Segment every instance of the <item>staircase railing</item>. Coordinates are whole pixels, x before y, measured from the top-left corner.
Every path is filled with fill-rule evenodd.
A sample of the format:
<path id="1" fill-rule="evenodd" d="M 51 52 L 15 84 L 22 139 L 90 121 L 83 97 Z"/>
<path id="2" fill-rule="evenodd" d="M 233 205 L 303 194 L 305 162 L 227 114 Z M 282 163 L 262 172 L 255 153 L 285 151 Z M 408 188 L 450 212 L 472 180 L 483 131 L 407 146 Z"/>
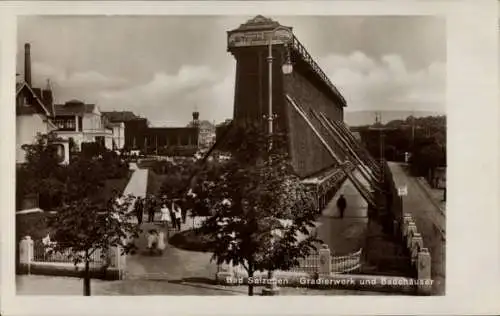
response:
<path id="1" fill-rule="evenodd" d="M 376 173 L 377 177 L 382 178 L 381 166 L 375 161 L 366 148 L 361 145 L 355 138 L 352 134 L 350 130 L 341 122 L 337 122 L 328 118 L 327 118 L 329 122 L 336 126 L 341 130 L 342 130 L 353 147 L 357 149 L 359 154 L 365 158 L 365 160 L 369 165 L 372 170 Z"/>
<path id="2" fill-rule="evenodd" d="M 356 162 L 354 165 L 360 172 L 365 179 L 369 182 L 373 189 L 378 189 L 378 179 L 374 178 L 371 173 L 371 170 L 367 169 L 365 164 L 351 147 L 350 144 L 345 141 L 340 134 L 333 125 L 329 124 L 324 115 L 320 114 L 313 110 L 313 114 L 320 123 L 327 131 L 332 138 L 339 146 L 338 146 L 345 155 L 351 159 Z"/>
<path id="3" fill-rule="evenodd" d="M 307 116 L 302 108 L 288 95 L 285 95 L 287 99 L 292 106 L 297 112 L 305 121 L 311 129 L 339 166 L 343 170 L 359 192 L 369 205 L 375 209 L 379 208 L 375 198 L 372 194 L 361 182 L 350 169 L 348 166 L 353 163 L 346 161 L 341 161 L 337 154 L 331 147 L 321 134 L 312 123 Z"/>
<path id="4" fill-rule="evenodd" d="M 336 121 L 329 118 L 323 113 L 321 113 L 322 116 L 339 134 L 343 136 L 342 138 L 358 156 L 373 173 L 379 178 L 381 174 L 379 165 L 368 152 L 359 142 L 352 134 L 352 132 L 347 128 L 343 122 Z"/>

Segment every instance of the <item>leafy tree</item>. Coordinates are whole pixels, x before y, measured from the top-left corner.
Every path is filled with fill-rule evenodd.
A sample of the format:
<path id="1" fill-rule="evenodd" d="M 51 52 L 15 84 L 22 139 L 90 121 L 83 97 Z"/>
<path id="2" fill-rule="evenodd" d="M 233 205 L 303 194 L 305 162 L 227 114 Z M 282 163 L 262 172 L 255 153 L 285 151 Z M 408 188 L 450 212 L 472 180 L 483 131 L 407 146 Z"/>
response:
<path id="1" fill-rule="evenodd" d="M 56 146 L 50 146 L 51 143 L 59 140 L 53 132 L 48 134 L 39 134 L 33 144 L 27 144 L 22 146 L 26 153 L 25 158 L 25 163 L 16 169 L 16 188 L 17 202 L 20 204 L 24 196 L 36 194 L 39 198 L 40 207 L 49 209 L 56 204 L 64 189 L 64 167 L 60 165 Z"/>
<path id="2" fill-rule="evenodd" d="M 87 158 L 95 158 L 105 153 L 108 150 L 101 143 L 95 142 L 85 142 L 81 143 L 81 155 Z"/>
<path id="3" fill-rule="evenodd" d="M 126 242 L 131 237 L 138 237 L 139 227 L 131 221 L 132 212 L 129 212 L 129 207 L 132 202 L 133 197 L 120 197 L 121 203 L 114 198 L 107 203 L 95 202 L 88 198 L 69 201 L 57 209 L 57 213 L 48 219 L 48 224 L 56 242 L 55 246 L 52 246 L 55 251 L 68 252 L 75 265 L 83 263 L 85 267 L 83 272 L 84 296 L 91 296 L 90 282 L 91 276 L 90 266 L 96 255 L 96 251 L 101 250 L 101 259 L 105 259 L 107 250 L 111 247 L 123 246 L 123 254 L 131 250 L 132 246 Z"/>
<path id="4" fill-rule="evenodd" d="M 444 148 L 440 146 L 435 143 L 431 143 L 426 145 L 419 148 L 413 155 L 411 161 L 412 167 L 414 172 L 419 175 L 423 175 L 428 176 L 429 173 L 433 175 L 435 168 L 441 166 L 445 160 L 445 152 Z"/>
<path id="5" fill-rule="evenodd" d="M 197 197 L 199 203 L 204 203 L 211 212 L 200 228 L 199 232 L 209 237 L 209 247 L 213 253 L 213 258 L 218 264 L 225 263 L 244 266 L 250 278 L 258 271 L 282 269 L 287 269 L 298 264 L 298 258 L 305 257 L 316 248 L 317 239 L 310 232 L 317 214 L 317 207 L 311 195 L 296 176 L 285 152 L 285 140 L 283 135 L 274 135 L 273 140 L 273 151 L 268 151 L 268 137 L 257 129 L 241 128 L 237 128 L 227 146 L 231 153 L 232 158 L 224 163 L 208 164 L 198 177 L 193 191 Z M 253 284 L 248 285 L 248 294 L 253 296 Z M 303 234 L 304 238 L 300 240 L 299 234 Z"/>
<path id="6" fill-rule="evenodd" d="M 103 189 L 105 184 L 106 176 L 107 171 L 100 160 L 90 159 L 84 156 L 79 156 L 74 159 L 72 163 L 65 167 L 64 190 L 64 199 L 66 203 L 70 203 L 69 201 L 79 200 L 85 197 L 91 197 L 94 199 L 101 196 L 98 195 L 99 191 Z"/>
<path id="7" fill-rule="evenodd" d="M 27 162 L 18 171 L 18 181 L 21 185 L 19 194 L 30 192 L 61 196 L 59 203 L 51 205 L 57 213 L 46 217 L 47 230 L 51 232 L 53 238 L 57 243 L 53 248 L 57 251 L 68 251 L 75 264 L 84 263 L 84 295 L 90 295 L 90 265 L 97 249 L 105 251 L 110 247 L 117 246 L 125 246 L 125 251 L 129 251 L 131 247 L 127 245 L 127 238 L 137 236 L 138 227 L 129 220 L 131 215 L 129 207 L 133 197 L 122 197 L 117 194 L 110 199 L 105 199 L 100 193 L 109 174 L 109 169 L 115 166 L 118 162 L 117 158 L 105 152 L 101 158 L 97 159 L 88 155 L 79 155 L 74 157 L 69 165 L 59 165 L 56 149 L 49 144 L 58 140 L 53 134 L 39 135 L 35 144 L 25 146 Z"/>

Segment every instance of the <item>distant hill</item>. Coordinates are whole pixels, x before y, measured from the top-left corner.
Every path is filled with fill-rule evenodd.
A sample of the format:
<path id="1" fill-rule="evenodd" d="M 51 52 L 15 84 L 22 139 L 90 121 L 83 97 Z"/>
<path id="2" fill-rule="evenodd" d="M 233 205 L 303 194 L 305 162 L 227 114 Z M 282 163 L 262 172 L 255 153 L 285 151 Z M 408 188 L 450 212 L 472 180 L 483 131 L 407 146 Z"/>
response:
<path id="1" fill-rule="evenodd" d="M 380 113 L 382 123 L 385 124 L 393 120 L 403 120 L 412 115 L 415 117 L 420 117 L 433 116 L 446 115 L 442 112 L 422 111 L 376 111 L 344 111 L 344 120 L 346 124 L 352 127 L 373 124 L 375 121 L 375 113 Z"/>

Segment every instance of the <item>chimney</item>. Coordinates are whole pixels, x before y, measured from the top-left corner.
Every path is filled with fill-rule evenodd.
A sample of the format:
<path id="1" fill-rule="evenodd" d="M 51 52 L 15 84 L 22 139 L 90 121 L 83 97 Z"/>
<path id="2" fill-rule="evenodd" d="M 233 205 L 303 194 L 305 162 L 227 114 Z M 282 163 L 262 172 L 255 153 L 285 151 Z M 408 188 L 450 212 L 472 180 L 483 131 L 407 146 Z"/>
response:
<path id="1" fill-rule="evenodd" d="M 31 85 L 31 63 L 30 44 L 26 42 L 24 47 L 25 49 L 24 72 L 25 81 L 30 87 Z"/>
<path id="2" fill-rule="evenodd" d="M 53 111 L 53 97 L 52 92 L 53 91 L 44 89 L 43 91 L 42 89 L 42 101 L 49 111 Z"/>

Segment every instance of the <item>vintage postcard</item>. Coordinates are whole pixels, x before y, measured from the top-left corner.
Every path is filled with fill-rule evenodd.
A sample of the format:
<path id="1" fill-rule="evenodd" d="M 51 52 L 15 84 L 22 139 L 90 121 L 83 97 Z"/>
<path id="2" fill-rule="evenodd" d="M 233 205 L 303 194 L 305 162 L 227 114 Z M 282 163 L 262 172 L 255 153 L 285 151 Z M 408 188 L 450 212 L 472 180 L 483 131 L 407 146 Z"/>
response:
<path id="1" fill-rule="evenodd" d="M 1 5 L 2 123 L 10 143 L 2 146 L 8 178 L 1 195 L 6 200 L 2 232 L 2 310 L 5 314 L 54 313 L 130 313 L 141 312 L 254 314 L 447 313 L 499 312 L 498 211 L 498 38 L 498 2 L 446 1 L 397 3 L 393 1 L 319 2 L 110 2 L 103 3 L 85 2 L 10 2 Z M 275 296 L 254 305 L 250 296 Z"/>

